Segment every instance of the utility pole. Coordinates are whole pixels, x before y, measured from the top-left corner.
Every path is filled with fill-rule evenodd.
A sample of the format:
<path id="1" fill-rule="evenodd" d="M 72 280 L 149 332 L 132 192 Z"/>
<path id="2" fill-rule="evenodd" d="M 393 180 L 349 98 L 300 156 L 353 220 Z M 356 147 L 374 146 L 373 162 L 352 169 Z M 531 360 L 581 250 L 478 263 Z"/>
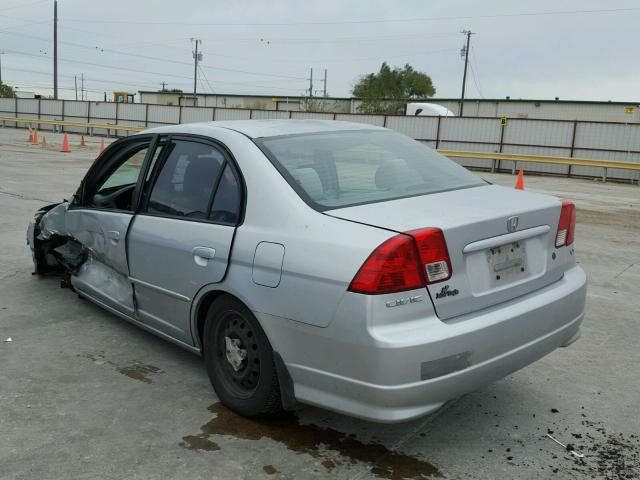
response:
<path id="1" fill-rule="evenodd" d="M 162 83 L 161 81 L 162 88 L 162 92 L 166 91 L 165 90 L 166 84 L 167 83 L 163 81 Z"/>
<path id="2" fill-rule="evenodd" d="M 54 99 L 58 99 L 58 46 L 57 33 L 58 17 L 57 0 L 54 0 L 54 54 L 54 63 L 53 67 L 54 77 Z"/>
<path id="3" fill-rule="evenodd" d="M 78 98 L 77 79 L 77 75 L 74 75 L 74 79 L 75 93 L 75 99 L 77 102 Z"/>
<path id="4" fill-rule="evenodd" d="M 323 88 L 323 96 L 326 97 L 327 97 L 327 69 L 324 69 L 324 73 Z"/>
<path id="5" fill-rule="evenodd" d="M 194 102 L 194 106 L 197 106 L 197 99 L 196 95 L 197 91 L 197 77 L 198 61 L 202 59 L 202 53 L 198 53 L 198 48 L 199 42 L 201 45 L 201 40 L 198 39 L 192 39 L 193 42 L 195 40 L 195 51 L 193 52 L 194 62 L 194 85 L 193 92 Z"/>
<path id="6" fill-rule="evenodd" d="M 81 97 L 84 102 L 84 96 L 85 98 L 84 91 L 84 75 L 82 71 L 81 76 Z"/>
<path id="7" fill-rule="evenodd" d="M 461 98 L 459 112 L 459 116 L 462 117 L 463 115 L 464 104 L 467 74 L 470 44 L 470 39 L 472 34 L 475 34 L 469 30 L 464 30 L 460 33 L 466 34 L 466 46 L 461 50 L 461 54 L 464 58 L 464 70 L 463 77 Z"/>
<path id="8" fill-rule="evenodd" d="M 309 89 L 309 97 L 313 97 L 313 68 L 311 68 L 310 71 L 310 75 L 309 82 L 310 80 Z"/>
<path id="9" fill-rule="evenodd" d="M 5 53 L 4 51 L 0 51 L 0 85 L 2 82 L 2 55 L 6 54 Z"/>

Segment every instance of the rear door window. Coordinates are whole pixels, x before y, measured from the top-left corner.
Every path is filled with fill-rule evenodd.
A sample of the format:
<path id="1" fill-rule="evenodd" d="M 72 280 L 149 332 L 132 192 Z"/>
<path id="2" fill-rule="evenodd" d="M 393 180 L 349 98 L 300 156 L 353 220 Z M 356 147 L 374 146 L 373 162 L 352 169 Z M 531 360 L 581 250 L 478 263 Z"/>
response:
<path id="1" fill-rule="evenodd" d="M 196 219 L 207 219 L 209 214 L 212 196 L 226 163 L 224 155 L 216 147 L 203 143 L 180 140 L 174 140 L 169 146 L 170 151 L 158 175 L 149 197 L 147 212 Z"/>
<path id="2" fill-rule="evenodd" d="M 227 164 L 220 179 L 219 183 L 212 206 L 209 218 L 217 223 L 237 224 L 239 219 L 241 200 L 241 195 L 240 184 L 238 178 L 229 164 Z"/>

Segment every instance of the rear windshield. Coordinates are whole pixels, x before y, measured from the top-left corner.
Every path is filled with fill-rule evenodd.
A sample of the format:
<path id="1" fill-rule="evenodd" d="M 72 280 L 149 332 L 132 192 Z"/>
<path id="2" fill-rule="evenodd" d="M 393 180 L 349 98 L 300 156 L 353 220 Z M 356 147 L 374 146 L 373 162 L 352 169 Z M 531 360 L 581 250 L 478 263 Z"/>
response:
<path id="1" fill-rule="evenodd" d="M 471 187 L 485 185 L 484 181 L 459 165 L 424 145 L 408 137 L 389 131 L 345 131 L 316 134 L 295 135 L 258 139 L 258 143 L 293 187 L 308 202 L 321 209 L 336 208 Z"/>

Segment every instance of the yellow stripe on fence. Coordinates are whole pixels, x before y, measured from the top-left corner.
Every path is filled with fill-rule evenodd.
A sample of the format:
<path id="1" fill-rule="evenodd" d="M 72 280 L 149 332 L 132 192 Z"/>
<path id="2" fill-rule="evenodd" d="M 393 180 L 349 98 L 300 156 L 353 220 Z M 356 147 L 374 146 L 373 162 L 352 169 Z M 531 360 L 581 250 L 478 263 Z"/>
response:
<path id="1" fill-rule="evenodd" d="M 146 129 L 143 127 L 139 127 L 114 124 L 99 124 L 79 122 L 55 120 L 14 117 L 0 117 L 0 122 L 6 123 L 7 122 L 34 125 L 52 125 L 66 127 L 71 127 L 93 129 L 101 129 L 117 131 L 122 131 L 139 132 Z"/>
<path id="2" fill-rule="evenodd" d="M 609 160 L 554 156 L 532 155 L 527 154 L 483 152 L 448 150 L 439 150 L 440 153 L 450 158 L 460 158 L 515 161 L 514 170 L 518 163 L 538 163 L 596 167 L 603 168 L 603 179 L 606 180 L 607 172 L 609 168 L 632 170 L 640 170 L 640 162 L 628 162 Z M 87 128 L 91 130 L 98 129 L 118 131 L 137 132 L 144 131 L 145 127 L 140 127 L 112 124 L 100 124 L 42 119 L 15 117 L 0 117 L 0 122 L 7 122 L 34 125 L 55 125 L 65 127 Z"/>
<path id="3" fill-rule="evenodd" d="M 451 158 L 470 158 L 494 160 L 506 160 L 524 163 L 530 162 L 535 163 L 557 164 L 595 167 L 606 168 L 614 168 L 636 170 L 640 170 L 640 163 L 597 159 L 592 159 L 572 157 L 533 155 L 509 153 L 475 152 L 469 151 L 439 150 L 440 153 Z"/>

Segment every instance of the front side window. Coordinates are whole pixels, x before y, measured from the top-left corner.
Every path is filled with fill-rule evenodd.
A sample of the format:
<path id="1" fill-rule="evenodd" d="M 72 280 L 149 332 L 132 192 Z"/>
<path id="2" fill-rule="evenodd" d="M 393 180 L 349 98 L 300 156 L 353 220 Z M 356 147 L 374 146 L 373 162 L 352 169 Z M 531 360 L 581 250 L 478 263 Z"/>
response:
<path id="1" fill-rule="evenodd" d="M 104 179 L 98 183 L 99 185 L 90 197 L 89 206 L 100 208 L 110 208 L 122 210 L 132 210 L 133 198 L 133 193 L 141 171 L 148 148 L 148 144 L 143 144 L 132 148 L 124 153 L 116 160 Z"/>
<path id="2" fill-rule="evenodd" d="M 412 139 L 394 132 L 375 130 L 350 131 L 270 137 L 256 140 L 296 189 L 321 209 L 339 208 L 357 204 L 376 202 L 463 188 L 485 185 L 484 181 L 456 163 Z"/>
<path id="3" fill-rule="evenodd" d="M 150 194 L 147 211 L 153 213 L 197 219 L 207 219 L 213 193 L 226 162 L 224 157 L 218 149 L 210 145 L 189 141 L 177 140 L 168 145 L 169 153 L 160 171 Z"/>

